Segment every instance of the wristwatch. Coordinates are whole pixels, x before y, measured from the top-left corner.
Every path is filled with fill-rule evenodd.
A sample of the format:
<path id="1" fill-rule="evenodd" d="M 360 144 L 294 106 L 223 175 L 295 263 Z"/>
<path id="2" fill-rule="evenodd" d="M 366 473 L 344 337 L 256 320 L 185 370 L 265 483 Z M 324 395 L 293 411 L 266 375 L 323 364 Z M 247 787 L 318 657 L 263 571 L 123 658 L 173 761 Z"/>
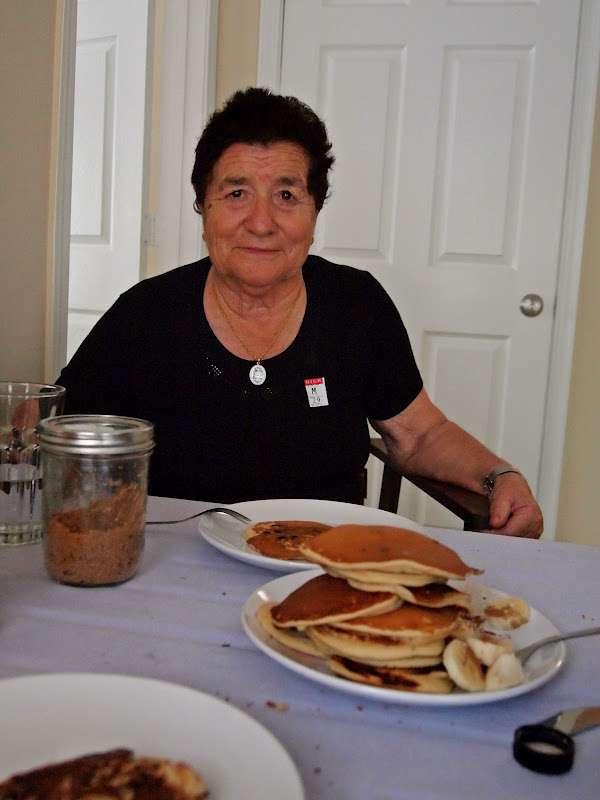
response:
<path id="1" fill-rule="evenodd" d="M 519 475 L 524 478 L 521 472 L 515 468 L 509 465 L 503 465 L 496 468 L 486 475 L 483 482 L 484 489 L 489 492 L 493 490 L 496 478 L 505 473 L 514 473 Z"/>

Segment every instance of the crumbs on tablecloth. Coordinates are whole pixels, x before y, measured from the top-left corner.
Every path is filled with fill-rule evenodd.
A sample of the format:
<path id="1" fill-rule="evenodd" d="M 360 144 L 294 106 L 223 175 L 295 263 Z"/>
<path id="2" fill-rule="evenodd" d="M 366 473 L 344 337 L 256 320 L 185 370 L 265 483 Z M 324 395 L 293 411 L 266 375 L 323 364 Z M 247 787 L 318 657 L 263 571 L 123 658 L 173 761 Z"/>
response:
<path id="1" fill-rule="evenodd" d="M 276 703 L 270 700 L 265 703 L 266 707 L 272 708 L 279 711 L 287 711 L 289 708 L 288 704 L 284 703 Z"/>

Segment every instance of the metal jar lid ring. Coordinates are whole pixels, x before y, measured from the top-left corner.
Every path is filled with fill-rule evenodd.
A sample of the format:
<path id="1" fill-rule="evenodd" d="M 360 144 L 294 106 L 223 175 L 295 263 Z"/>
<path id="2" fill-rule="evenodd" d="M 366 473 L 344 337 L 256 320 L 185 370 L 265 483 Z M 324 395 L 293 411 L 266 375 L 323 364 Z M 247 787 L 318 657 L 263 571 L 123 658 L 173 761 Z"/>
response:
<path id="1" fill-rule="evenodd" d="M 80 455 L 104 455 L 139 454 L 151 451 L 154 445 L 153 441 L 154 425 L 149 421 L 132 417 L 112 415 L 96 415 L 74 414 L 48 418 L 41 421 L 38 428 L 38 443 L 41 449 L 51 453 L 66 453 Z"/>

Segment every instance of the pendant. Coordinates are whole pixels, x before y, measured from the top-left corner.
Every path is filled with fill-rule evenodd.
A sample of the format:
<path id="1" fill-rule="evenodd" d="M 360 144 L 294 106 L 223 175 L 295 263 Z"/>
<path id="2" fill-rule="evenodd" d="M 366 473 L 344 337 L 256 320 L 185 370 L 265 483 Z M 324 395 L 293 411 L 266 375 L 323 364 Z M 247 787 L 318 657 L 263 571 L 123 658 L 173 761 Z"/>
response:
<path id="1" fill-rule="evenodd" d="M 251 383 L 258 386 L 264 383 L 266 379 L 266 370 L 259 362 L 250 368 L 249 376 Z"/>

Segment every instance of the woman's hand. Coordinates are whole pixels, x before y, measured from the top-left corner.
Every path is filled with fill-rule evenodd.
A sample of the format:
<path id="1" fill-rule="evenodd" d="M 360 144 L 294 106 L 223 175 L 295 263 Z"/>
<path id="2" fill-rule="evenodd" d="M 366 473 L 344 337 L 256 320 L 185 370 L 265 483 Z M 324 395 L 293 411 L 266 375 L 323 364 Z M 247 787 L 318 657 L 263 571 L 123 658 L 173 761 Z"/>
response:
<path id="1" fill-rule="evenodd" d="M 490 494 L 490 529 L 486 532 L 510 536 L 517 536 L 536 539 L 540 537 L 543 531 L 543 519 L 541 511 L 525 479 L 515 473 L 504 473 L 496 478 L 493 489 Z"/>

